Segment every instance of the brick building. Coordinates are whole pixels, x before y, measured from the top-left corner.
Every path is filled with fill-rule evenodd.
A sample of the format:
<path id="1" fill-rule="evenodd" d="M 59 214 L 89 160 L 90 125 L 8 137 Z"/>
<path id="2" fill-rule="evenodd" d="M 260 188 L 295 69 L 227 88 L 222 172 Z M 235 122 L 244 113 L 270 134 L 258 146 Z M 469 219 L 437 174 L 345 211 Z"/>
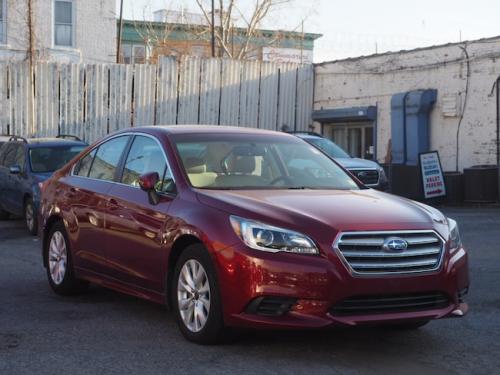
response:
<path id="1" fill-rule="evenodd" d="M 32 33 L 28 26 L 29 20 L 28 1 L 8 0 L 0 0 L 0 61 L 18 61 L 26 58 L 29 47 L 30 33 L 33 38 L 33 44 L 37 59 L 43 61 L 98 63 L 112 62 L 116 60 L 116 35 L 115 0 L 40 0 L 32 1 L 33 6 L 32 15 Z"/>

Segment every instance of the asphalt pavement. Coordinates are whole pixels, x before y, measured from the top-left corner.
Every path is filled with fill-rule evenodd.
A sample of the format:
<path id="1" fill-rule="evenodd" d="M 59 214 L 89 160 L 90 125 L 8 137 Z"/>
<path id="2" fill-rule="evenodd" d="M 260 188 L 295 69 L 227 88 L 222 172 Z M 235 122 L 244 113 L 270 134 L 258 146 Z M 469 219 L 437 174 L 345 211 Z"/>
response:
<path id="1" fill-rule="evenodd" d="M 469 296 L 470 312 L 465 318 L 435 321 L 416 331 L 405 331 L 369 328 L 341 329 L 308 332 L 252 331 L 240 333 L 234 342 L 218 346 L 201 346 L 187 342 L 179 333 L 173 314 L 161 306 L 96 287 L 77 297 L 59 297 L 50 291 L 42 265 L 38 240 L 28 235 L 21 220 L 0 221 L 0 374 L 168 374 L 273 374 L 277 373 L 296 374 L 389 374 L 393 373 L 416 374 L 498 374 L 500 366 L 500 208 L 471 208 L 444 209 L 450 217 L 457 219 L 464 242 L 469 250 L 472 282 Z"/>

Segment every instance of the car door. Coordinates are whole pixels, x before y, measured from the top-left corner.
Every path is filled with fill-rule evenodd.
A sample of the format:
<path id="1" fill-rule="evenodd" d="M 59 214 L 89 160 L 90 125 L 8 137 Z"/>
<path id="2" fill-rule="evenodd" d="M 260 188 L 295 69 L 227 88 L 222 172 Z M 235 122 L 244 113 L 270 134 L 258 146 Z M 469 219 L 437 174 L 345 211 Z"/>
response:
<path id="1" fill-rule="evenodd" d="M 8 154 L 10 153 L 11 145 L 10 143 L 4 143 L 0 148 L 0 208 L 7 209 L 8 204 L 6 200 L 7 188 L 7 182 L 9 174 L 9 168 L 7 165 Z"/>
<path id="2" fill-rule="evenodd" d="M 17 142 L 12 144 L 14 149 L 14 160 L 11 166 L 18 166 L 20 169 L 20 173 L 10 173 L 8 181 L 8 196 L 10 211 L 19 215 L 24 215 L 24 202 L 25 194 L 31 192 L 28 180 L 28 175 L 26 165 L 26 148 L 24 143 Z"/>
<path id="3" fill-rule="evenodd" d="M 147 289 L 161 292 L 165 284 L 164 276 L 167 263 L 166 255 L 163 249 L 163 234 L 172 222 L 168 214 L 169 205 L 175 197 L 175 187 L 165 154 L 159 142 L 153 137 L 142 135 L 136 135 L 124 162 L 119 184 L 113 185 L 109 193 L 106 221 L 107 239 L 106 255 L 110 261 L 111 266 L 110 275 L 120 281 Z M 149 202 L 147 193 L 141 190 L 138 183 L 139 176 L 151 172 L 157 172 L 160 177 L 160 182 L 156 185 L 160 196 L 159 204 L 154 205 Z"/>
<path id="4" fill-rule="evenodd" d="M 9 142 L 4 150 L 5 152 L 1 169 L 1 185 L 0 190 L 2 205 L 6 210 L 12 213 L 19 213 L 15 210 L 14 199 L 15 192 L 13 191 L 14 187 L 14 177 L 15 175 L 10 172 L 10 168 L 15 165 L 18 144 L 14 142 Z"/>
<path id="5" fill-rule="evenodd" d="M 105 212 L 109 198 L 108 193 L 114 183 L 116 171 L 131 136 L 125 135 L 110 139 L 87 153 L 74 168 L 72 173 L 60 180 L 64 186 L 60 191 L 60 199 L 67 208 L 74 219 L 74 228 L 70 228 L 76 267 L 103 274 L 107 272 L 109 268 L 105 253 L 106 242 L 105 237 Z"/>

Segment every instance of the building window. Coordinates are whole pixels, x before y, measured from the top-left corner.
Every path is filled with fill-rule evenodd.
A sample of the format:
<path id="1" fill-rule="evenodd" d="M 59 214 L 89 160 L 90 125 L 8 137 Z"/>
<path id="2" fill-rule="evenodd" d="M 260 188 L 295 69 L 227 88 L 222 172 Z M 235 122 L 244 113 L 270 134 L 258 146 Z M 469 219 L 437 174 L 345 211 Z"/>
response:
<path id="1" fill-rule="evenodd" d="M 127 44 L 122 44 L 122 57 L 121 62 L 127 64 L 142 64 L 146 63 L 147 57 L 147 53 L 145 45 L 135 44 Z"/>
<path id="2" fill-rule="evenodd" d="M 73 42 L 73 2 L 66 0 L 62 0 L 58 1 L 55 1 L 54 10 L 54 45 L 57 46 L 72 47 L 74 43 Z"/>
<path id="3" fill-rule="evenodd" d="M 6 4 L 7 0 L 0 0 L 0 43 L 6 43 Z"/>

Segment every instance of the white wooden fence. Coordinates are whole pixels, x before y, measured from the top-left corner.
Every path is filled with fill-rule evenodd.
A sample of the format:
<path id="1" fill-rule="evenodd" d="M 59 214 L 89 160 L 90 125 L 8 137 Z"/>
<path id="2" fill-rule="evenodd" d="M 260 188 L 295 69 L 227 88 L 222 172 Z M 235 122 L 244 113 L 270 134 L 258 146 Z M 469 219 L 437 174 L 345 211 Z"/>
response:
<path id="1" fill-rule="evenodd" d="M 178 60 L 174 58 L 164 58 L 156 65 L 113 65 L 107 64 L 93 65 L 77 64 L 65 65 L 50 63 L 39 64 L 34 67 L 32 81 L 28 64 L 0 64 L 0 134 L 11 134 L 27 136 L 51 136 L 59 134 L 72 134 L 91 142 L 113 131 L 131 126 L 154 125 L 189 124 L 233 125 L 270 129 L 279 129 L 286 124 L 290 129 L 306 130 L 311 121 L 313 90 L 313 69 L 311 65 L 279 64 L 265 62 L 185 57 Z"/>

